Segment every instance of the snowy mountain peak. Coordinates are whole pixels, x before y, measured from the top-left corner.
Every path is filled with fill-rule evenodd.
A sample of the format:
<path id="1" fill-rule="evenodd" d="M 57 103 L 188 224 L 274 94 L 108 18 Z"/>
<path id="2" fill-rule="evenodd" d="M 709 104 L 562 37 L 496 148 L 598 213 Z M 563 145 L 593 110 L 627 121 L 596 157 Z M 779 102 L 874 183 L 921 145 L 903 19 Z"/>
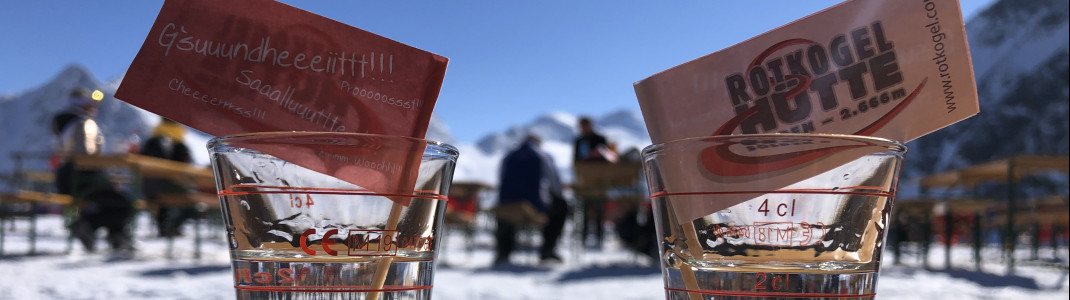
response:
<path id="1" fill-rule="evenodd" d="M 520 142 L 524 137 L 530 134 L 537 135 L 545 142 L 571 143 L 578 134 L 578 121 L 581 116 L 565 112 L 553 112 L 538 117 L 530 123 L 512 127 L 502 132 L 490 134 L 481 139 L 477 143 L 479 149 L 488 154 L 498 153 L 510 149 Z M 641 147 L 649 144 L 649 136 L 646 130 L 645 124 L 637 112 L 630 110 L 620 110 L 598 117 L 591 116 L 596 131 L 601 133 L 611 140 L 617 142 L 619 146 L 632 147 Z"/>
<path id="2" fill-rule="evenodd" d="M 1001 97 L 1004 92 L 996 87 L 1007 85 L 998 81 L 1012 81 L 1014 76 L 1041 67 L 1046 61 L 1055 56 L 1064 56 L 1067 48 L 1068 24 L 1070 20 L 1070 2 L 1057 0 L 1004 0 L 997 2 L 966 24 L 975 73 L 982 93 L 987 91 L 994 94 L 981 96 Z M 992 81 L 997 84 L 987 86 L 983 84 L 985 80 Z"/>
<path id="3" fill-rule="evenodd" d="M 493 185 L 497 181 L 498 165 L 500 160 L 506 152 L 516 147 L 525 136 L 535 134 L 542 139 L 542 148 L 552 156 L 565 182 L 572 181 L 572 144 L 578 133 L 578 115 L 566 112 L 553 112 L 538 117 L 526 124 L 515 126 L 500 132 L 487 135 L 481 139 L 474 145 L 458 145 L 461 151 L 455 181 L 476 181 Z M 596 131 L 602 134 L 622 152 L 642 148 L 651 143 L 643 121 L 636 110 L 620 110 L 600 116 L 591 116 Z"/>
<path id="4" fill-rule="evenodd" d="M 977 115 L 907 144 L 910 153 L 905 163 L 903 175 L 905 179 L 1017 155 L 1066 155 L 1070 150 L 1070 123 L 1068 119 L 1070 104 L 1070 72 L 1069 45 L 1070 39 L 1070 4 L 1064 0 L 1000 0 L 969 21 L 966 26 L 977 86 L 981 112 Z"/>

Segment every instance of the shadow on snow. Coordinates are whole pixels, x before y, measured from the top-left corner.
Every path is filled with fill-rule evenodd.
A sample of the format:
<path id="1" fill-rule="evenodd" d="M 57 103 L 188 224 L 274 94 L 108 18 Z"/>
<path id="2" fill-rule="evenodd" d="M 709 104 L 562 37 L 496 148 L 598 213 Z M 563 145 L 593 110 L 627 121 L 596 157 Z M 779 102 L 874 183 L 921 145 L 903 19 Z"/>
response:
<path id="1" fill-rule="evenodd" d="M 145 271 L 140 273 L 141 276 L 152 277 L 168 277 L 173 275 L 176 273 L 183 273 L 192 276 L 194 276 L 211 273 L 225 273 L 230 272 L 231 268 L 229 265 L 213 265 L 211 266 L 199 266 L 185 267 L 163 268 Z"/>
<path id="2" fill-rule="evenodd" d="M 648 267 L 631 264 L 616 264 L 605 266 L 591 266 L 579 269 L 562 274 L 556 281 L 563 282 L 607 278 L 637 276 L 660 276 L 661 272 L 659 268 L 653 267 Z"/>

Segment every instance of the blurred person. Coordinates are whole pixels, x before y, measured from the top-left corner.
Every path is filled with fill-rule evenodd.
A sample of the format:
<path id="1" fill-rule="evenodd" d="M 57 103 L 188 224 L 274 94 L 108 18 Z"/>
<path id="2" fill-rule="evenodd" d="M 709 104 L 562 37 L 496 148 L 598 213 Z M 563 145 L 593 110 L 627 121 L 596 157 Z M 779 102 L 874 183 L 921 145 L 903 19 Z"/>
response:
<path id="1" fill-rule="evenodd" d="M 574 150 L 573 154 L 574 163 L 583 162 L 596 162 L 611 163 L 617 161 L 617 156 L 610 144 L 605 137 L 594 130 L 593 123 L 589 117 L 583 116 L 578 119 L 579 134 L 574 141 Z M 600 247 L 604 239 L 605 231 L 604 225 L 606 197 L 585 197 L 582 201 L 583 222 L 581 226 L 581 241 L 583 245 L 587 245 L 587 237 L 593 231 L 596 245 Z"/>
<path id="2" fill-rule="evenodd" d="M 104 139 L 100 128 L 94 120 L 102 97 L 94 98 L 87 88 L 74 88 L 68 96 L 68 108 L 53 117 L 52 129 L 57 139 L 57 153 L 59 164 L 56 170 L 56 183 L 58 192 L 72 196 L 79 207 L 76 219 L 71 225 L 72 234 L 80 241 L 88 252 L 95 252 L 96 231 L 102 227 L 107 230 L 107 242 L 114 251 L 128 251 L 134 249 L 126 228 L 134 212 L 133 203 L 119 189 L 104 172 L 97 170 L 75 170 L 74 165 L 70 160 L 72 155 L 101 155 Z"/>
<path id="3" fill-rule="evenodd" d="M 652 259 L 657 264 L 658 255 L 656 231 L 652 207 L 652 203 L 648 197 L 642 195 L 649 195 L 645 183 L 645 179 L 639 167 L 639 175 L 634 186 L 638 188 L 624 188 L 612 191 L 623 197 L 615 199 L 620 202 L 619 208 L 619 215 L 615 222 L 615 230 L 623 245 L 627 248 L 637 253 L 642 254 Z M 641 157 L 639 148 L 633 148 L 621 154 L 619 163 L 641 165 Z"/>
<path id="4" fill-rule="evenodd" d="M 539 251 L 540 261 L 544 263 L 562 262 L 561 257 L 557 255 L 555 250 L 563 229 L 568 212 L 568 208 L 562 193 L 563 187 L 551 157 L 540 148 L 540 139 L 534 135 L 529 135 L 517 148 L 509 152 L 502 160 L 499 185 L 499 207 L 514 203 L 528 203 L 539 214 L 545 217 L 545 223 L 542 228 L 543 241 Z M 497 226 L 495 235 L 497 240 L 495 265 L 508 264 L 510 255 L 516 247 L 517 229 L 524 224 L 499 214 L 497 218 Z"/>
<path id="5" fill-rule="evenodd" d="M 173 207 L 159 202 L 161 194 L 173 194 L 188 195 L 193 192 L 187 187 L 168 179 L 156 178 L 144 178 L 142 191 L 147 200 L 158 203 L 156 218 L 158 234 L 162 237 L 181 236 L 180 226 L 187 220 L 197 217 L 198 213 L 195 207 Z M 139 154 L 185 163 L 192 163 L 192 158 L 189 147 L 184 143 L 185 129 L 181 124 L 166 118 L 162 118 L 148 139 L 140 147 Z"/>
<path id="6" fill-rule="evenodd" d="M 574 141 L 574 161 L 616 162 L 617 158 L 616 154 L 606 138 L 594 130 L 592 121 L 589 117 L 583 116 L 578 119 L 579 134 Z"/>

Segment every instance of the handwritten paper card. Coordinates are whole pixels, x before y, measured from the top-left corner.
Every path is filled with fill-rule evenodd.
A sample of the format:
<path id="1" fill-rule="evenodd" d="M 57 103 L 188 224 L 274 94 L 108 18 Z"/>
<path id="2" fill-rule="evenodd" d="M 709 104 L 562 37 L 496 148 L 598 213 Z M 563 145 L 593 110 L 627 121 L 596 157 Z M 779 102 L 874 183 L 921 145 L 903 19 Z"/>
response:
<path id="1" fill-rule="evenodd" d="M 303 131 L 368 133 L 423 138 L 442 83 L 448 59 L 275 1 L 248 0 L 244 1 L 167 0 L 116 94 L 117 98 L 215 136 L 274 131 Z M 348 149 L 362 153 L 339 154 L 311 147 L 307 149 L 276 149 L 269 154 L 327 174 L 337 174 L 344 160 L 327 161 L 332 157 L 351 155 L 408 166 L 420 158 L 376 151 L 374 146 Z M 341 179 L 364 185 L 380 171 L 369 168 L 369 175 L 349 171 Z M 392 180 L 403 180 L 412 174 L 393 174 L 384 174 Z M 379 187 L 404 185 L 384 183 Z"/>

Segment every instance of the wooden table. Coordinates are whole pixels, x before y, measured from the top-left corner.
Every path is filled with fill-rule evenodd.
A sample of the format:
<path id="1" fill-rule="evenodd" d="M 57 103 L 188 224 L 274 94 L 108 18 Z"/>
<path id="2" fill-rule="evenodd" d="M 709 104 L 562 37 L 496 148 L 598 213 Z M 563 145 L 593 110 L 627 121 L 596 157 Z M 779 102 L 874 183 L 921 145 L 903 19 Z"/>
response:
<path id="1" fill-rule="evenodd" d="M 191 183 L 200 188 L 206 188 L 215 189 L 215 181 L 214 176 L 210 168 L 197 166 L 185 163 L 154 157 L 135 154 L 118 154 L 105 156 L 85 155 L 77 155 L 70 158 L 78 170 L 100 170 L 117 167 L 129 169 L 142 178 L 162 178 L 169 179 L 184 183 Z"/>
<path id="2" fill-rule="evenodd" d="M 574 165 L 575 182 L 570 186 L 576 199 L 576 206 L 574 216 L 574 228 L 579 230 L 575 233 L 575 239 L 578 245 L 582 245 L 584 250 L 587 245 L 587 237 L 589 233 L 595 234 L 598 243 L 604 242 L 606 230 L 604 223 L 608 220 L 615 220 L 621 213 L 636 209 L 646 196 L 641 194 L 642 189 L 640 179 L 643 166 L 638 162 L 596 162 L 576 161 Z M 578 258 L 579 254 L 573 255 Z"/>
<path id="3" fill-rule="evenodd" d="M 141 189 L 142 179 L 149 178 L 169 179 L 180 184 L 195 186 L 198 192 L 190 195 L 178 194 L 180 195 L 168 194 L 161 195 L 159 203 L 179 207 L 199 207 L 217 210 L 221 207 L 218 198 L 214 195 L 215 187 L 215 178 L 210 168 L 154 157 L 136 154 L 119 154 L 99 156 L 93 155 L 78 155 L 70 157 L 76 170 L 104 170 L 114 168 L 128 169 L 133 174 L 131 184 L 134 188 L 137 197 L 142 197 Z M 198 259 L 201 255 L 200 247 L 201 240 L 199 227 L 201 220 L 197 219 L 194 224 L 196 226 L 194 239 L 195 247 L 194 257 Z M 173 237 L 168 237 L 168 246 L 167 255 L 170 256 L 173 248 Z"/>

